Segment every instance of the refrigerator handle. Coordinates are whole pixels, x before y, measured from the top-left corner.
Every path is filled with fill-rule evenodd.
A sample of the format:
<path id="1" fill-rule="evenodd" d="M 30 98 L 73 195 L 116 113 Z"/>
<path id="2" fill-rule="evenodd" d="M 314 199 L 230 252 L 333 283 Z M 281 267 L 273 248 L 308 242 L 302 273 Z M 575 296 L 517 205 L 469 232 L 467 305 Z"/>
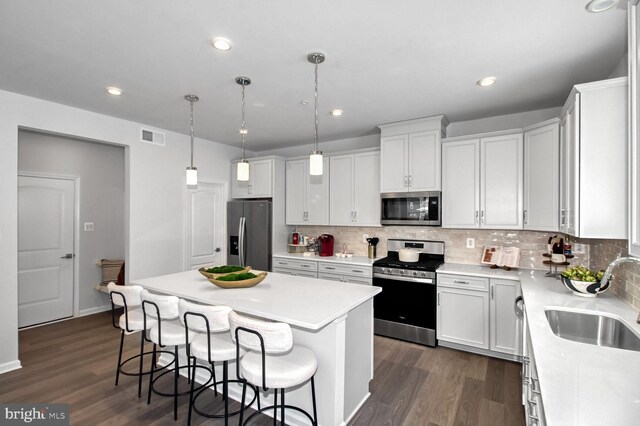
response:
<path id="1" fill-rule="evenodd" d="M 239 258 L 239 262 L 240 266 L 244 266 L 244 222 L 245 218 L 244 217 L 240 217 L 239 221 L 238 236 Z"/>

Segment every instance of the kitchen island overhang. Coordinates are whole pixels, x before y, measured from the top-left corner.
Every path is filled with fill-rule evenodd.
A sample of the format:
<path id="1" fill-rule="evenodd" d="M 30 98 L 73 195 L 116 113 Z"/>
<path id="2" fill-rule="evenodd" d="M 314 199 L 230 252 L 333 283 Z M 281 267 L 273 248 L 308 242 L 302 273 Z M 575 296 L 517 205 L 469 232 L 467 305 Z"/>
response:
<path id="1" fill-rule="evenodd" d="M 369 396 L 369 383 L 373 376 L 373 297 L 382 290 L 377 287 L 271 273 L 256 287 L 245 289 L 221 289 L 208 282 L 197 270 L 136 280 L 130 284 L 139 285 L 153 292 L 174 295 L 188 300 L 206 304 L 228 306 L 240 313 L 274 321 L 286 322 L 292 326 L 295 344 L 305 346 L 314 351 L 318 360 L 318 370 L 316 374 L 316 385 L 319 425 L 342 425 L 347 423 Z M 306 410 L 311 409 L 311 391 L 308 383 L 287 392 L 287 401 Z M 287 424 L 306 424 L 309 422 L 290 409 L 287 414 Z M 230 387 L 231 398 L 240 399 L 240 388 Z M 263 393 L 262 397 L 270 400 L 272 392 Z M 235 373 L 235 366 L 229 369 Z"/>

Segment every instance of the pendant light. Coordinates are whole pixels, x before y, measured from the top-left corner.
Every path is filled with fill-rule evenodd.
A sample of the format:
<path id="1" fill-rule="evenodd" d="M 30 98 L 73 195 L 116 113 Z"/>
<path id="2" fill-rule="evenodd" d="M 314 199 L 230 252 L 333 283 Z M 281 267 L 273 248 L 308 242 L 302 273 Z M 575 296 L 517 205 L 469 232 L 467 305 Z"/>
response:
<path id="1" fill-rule="evenodd" d="M 186 170 L 186 184 L 189 186 L 193 186 L 197 185 L 198 181 L 197 174 L 197 168 L 193 164 L 194 140 L 193 108 L 193 103 L 199 101 L 199 97 L 195 95 L 185 95 L 184 98 L 190 102 L 190 129 L 191 151 L 191 157 L 190 166 Z"/>
<path id="2" fill-rule="evenodd" d="M 322 153 L 318 148 L 318 129 L 319 125 L 318 108 L 318 64 L 325 62 L 325 55 L 321 53 L 310 53 L 307 57 L 308 61 L 315 65 L 315 89 L 314 93 L 315 105 L 315 115 L 314 150 L 310 153 L 309 170 L 310 175 L 323 175 L 323 157 Z"/>
<path id="3" fill-rule="evenodd" d="M 236 77 L 236 83 L 242 86 L 242 123 L 239 132 L 241 136 L 242 150 L 242 157 L 241 161 L 237 165 L 237 181 L 249 181 L 249 164 L 245 157 L 245 141 L 246 135 L 248 131 L 245 126 L 245 86 L 249 85 L 252 81 L 247 77 Z"/>

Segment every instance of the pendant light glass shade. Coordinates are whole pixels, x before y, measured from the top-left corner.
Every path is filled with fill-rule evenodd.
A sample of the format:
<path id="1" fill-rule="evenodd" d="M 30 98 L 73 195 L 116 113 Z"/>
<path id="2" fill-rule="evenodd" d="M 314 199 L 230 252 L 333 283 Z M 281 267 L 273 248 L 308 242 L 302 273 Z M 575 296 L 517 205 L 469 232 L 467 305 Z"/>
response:
<path id="1" fill-rule="evenodd" d="M 195 95 L 185 95 L 184 98 L 190 102 L 190 131 L 191 153 L 191 157 L 190 166 L 187 167 L 186 172 L 186 185 L 191 186 L 196 186 L 198 182 L 197 173 L 197 168 L 193 166 L 194 143 L 194 135 L 193 112 L 193 104 L 199 100 L 199 97 Z"/>
<path id="2" fill-rule="evenodd" d="M 197 168 L 193 167 L 187 167 L 186 174 L 186 184 L 189 186 L 194 186 L 198 184 L 197 172 Z"/>
<path id="3" fill-rule="evenodd" d="M 245 157 L 245 139 L 248 132 L 247 128 L 245 126 L 245 86 L 249 85 L 252 81 L 247 77 L 236 77 L 236 83 L 242 86 L 242 123 L 239 132 L 241 136 L 242 157 L 241 161 L 237 165 L 237 175 L 236 177 L 238 181 L 249 181 L 249 164 Z"/>
<path id="4" fill-rule="evenodd" d="M 240 181 L 248 181 L 249 179 L 249 164 L 247 160 L 241 160 L 241 161 L 237 163 L 237 180 Z"/>
<path id="5" fill-rule="evenodd" d="M 323 157 L 322 152 L 314 151 L 310 154 L 309 165 L 309 171 L 310 175 L 318 176 L 323 174 Z"/>
<path id="6" fill-rule="evenodd" d="M 314 144 L 314 150 L 310 153 L 309 164 L 309 171 L 310 175 L 318 176 L 323 174 L 323 157 L 322 152 L 318 148 L 318 130 L 319 126 L 318 107 L 318 65 L 325 61 L 325 55 L 321 53 L 310 53 L 307 57 L 308 61 L 315 65 L 315 88 L 314 92 L 315 108 L 315 121 Z"/>

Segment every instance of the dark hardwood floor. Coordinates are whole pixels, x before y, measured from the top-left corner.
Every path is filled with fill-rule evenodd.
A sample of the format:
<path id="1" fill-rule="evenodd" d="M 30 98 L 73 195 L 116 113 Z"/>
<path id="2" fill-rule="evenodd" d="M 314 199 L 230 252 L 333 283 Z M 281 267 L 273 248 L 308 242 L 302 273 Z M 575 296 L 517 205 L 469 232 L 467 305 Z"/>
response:
<path id="1" fill-rule="evenodd" d="M 443 348 L 434 349 L 375 336 L 375 377 L 371 384 L 372 395 L 349 425 L 524 425 L 524 417 L 520 403 L 519 364 Z M 0 375 L 0 402 L 7 403 L 19 402 L 66 403 L 71 405 L 71 424 L 114 424 L 147 425 L 174 424 L 172 399 L 154 395 L 150 406 L 145 403 L 146 378 L 143 384 L 143 398 L 137 399 L 137 378 L 121 376 L 119 387 L 114 387 L 115 369 L 120 333 L 111 326 L 110 312 L 94 315 L 20 331 L 20 356 L 22 369 Z M 125 340 L 125 357 L 137 354 L 139 341 L 136 335 Z M 188 397 L 181 397 L 177 424 L 187 424 Z M 211 393 L 211 403 L 202 409 L 213 412 L 222 412 L 224 406 Z M 192 424 L 212 423 L 209 419 L 194 414 Z M 272 418 L 262 417 L 252 424 L 272 425 Z M 233 401 L 230 408 L 235 409 L 240 405 Z M 186 388 L 187 383 L 185 378 L 180 385 Z M 229 423 L 238 424 L 235 416 Z"/>

